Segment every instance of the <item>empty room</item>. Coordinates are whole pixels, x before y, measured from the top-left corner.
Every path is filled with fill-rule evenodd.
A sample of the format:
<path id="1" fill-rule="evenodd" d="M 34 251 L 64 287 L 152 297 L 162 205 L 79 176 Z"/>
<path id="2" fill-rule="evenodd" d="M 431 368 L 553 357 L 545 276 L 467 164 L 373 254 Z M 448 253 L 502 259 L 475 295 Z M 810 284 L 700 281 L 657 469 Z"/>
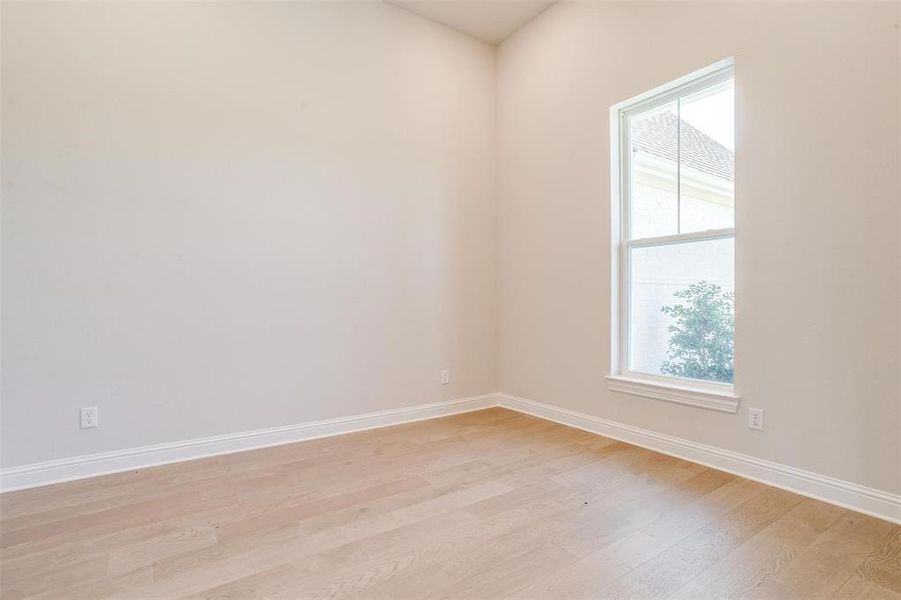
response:
<path id="1" fill-rule="evenodd" d="M 667 0 L 0 0 L 0 174 L 2 198 L 0 331 L 0 599 L 431 599 L 901 599 L 901 1 Z"/>

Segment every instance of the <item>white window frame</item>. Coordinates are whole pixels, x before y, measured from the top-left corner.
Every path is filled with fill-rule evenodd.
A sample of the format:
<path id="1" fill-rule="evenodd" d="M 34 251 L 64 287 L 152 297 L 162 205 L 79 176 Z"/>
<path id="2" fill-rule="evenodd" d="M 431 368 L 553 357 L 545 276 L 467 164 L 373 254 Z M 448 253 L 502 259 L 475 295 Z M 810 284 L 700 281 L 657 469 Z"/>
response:
<path id="1" fill-rule="evenodd" d="M 630 182 L 631 159 L 628 120 L 631 116 L 734 77 L 734 60 L 729 58 L 614 106 L 610 110 L 611 156 L 611 250 L 612 257 L 611 340 L 611 366 L 607 381 L 610 390 L 730 413 L 737 413 L 740 397 L 736 394 L 735 385 L 643 373 L 628 369 L 629 335 L 629 249 L 637 247 L 658 246 L 735 237 L 735 227 L 629 240 Z"/>

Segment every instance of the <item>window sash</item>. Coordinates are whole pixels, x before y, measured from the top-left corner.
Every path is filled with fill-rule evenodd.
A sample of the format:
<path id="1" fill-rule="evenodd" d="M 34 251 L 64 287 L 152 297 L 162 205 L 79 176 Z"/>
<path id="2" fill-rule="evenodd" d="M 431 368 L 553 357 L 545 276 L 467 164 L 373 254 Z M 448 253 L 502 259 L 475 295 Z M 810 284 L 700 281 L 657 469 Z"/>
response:
<path id="1" fill-rule="evenodd" d="M 630 121 L 633 116 L 678 100 L 682 97 L 734 78 L 734 66 L 730 64 L 704 76 L 690 80 L 667 91 L 655 94 L 651 92 L 649 97 L 631 104 L 627 107 L 619 110 L 619 150 L 620 214 L 620 240 L 631 240 L 631 180 L 632 162 Z M 677 198 L 681 196 L 681 161 L 677 158 Z M 677 207 L 677 219 L 681 219 L 681 209 Z M 678 153 L 681 140 L 677 140 L 677 151 Z M 667 238 L 673 236 L 658 236 Z"/>
<path id="2" fill-rule="evenodd" d="M 630 249 L 637 248 L 659 247 L 687 243 L 735 238 L 734 228 L 729 228 L 657 237 L 623 241 L 621 245 L 620 284 L 620 340 L 619 373 L 624 376 L 640 379 L 648 379 L 663 384 L 670 383 L 678 385 L 690 384 L 694 387 L 716 391 L 725 391 L 733 389 L 733 384 L 678 377 L 635 371 L 630 368 L 631 336 L 631 274 Z"/>

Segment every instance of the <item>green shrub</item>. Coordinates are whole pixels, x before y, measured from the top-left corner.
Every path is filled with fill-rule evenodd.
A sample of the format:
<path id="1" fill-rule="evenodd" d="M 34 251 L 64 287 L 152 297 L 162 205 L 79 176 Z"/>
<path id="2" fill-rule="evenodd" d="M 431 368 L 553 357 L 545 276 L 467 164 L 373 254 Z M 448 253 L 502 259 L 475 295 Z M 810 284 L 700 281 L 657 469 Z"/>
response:
<path id="1" fill-rule="evenodd" d="M 674 322 L 668 329 L 670 335 L 668 357 L 660 366 L 663 374 L 686 378 L 732 383 L 734 378 L 734 293 L 725 291 L 719 286 L 704 280 L 673 294 L 684 302 L 662 308 L 662 312 L 672 317 Z"/>

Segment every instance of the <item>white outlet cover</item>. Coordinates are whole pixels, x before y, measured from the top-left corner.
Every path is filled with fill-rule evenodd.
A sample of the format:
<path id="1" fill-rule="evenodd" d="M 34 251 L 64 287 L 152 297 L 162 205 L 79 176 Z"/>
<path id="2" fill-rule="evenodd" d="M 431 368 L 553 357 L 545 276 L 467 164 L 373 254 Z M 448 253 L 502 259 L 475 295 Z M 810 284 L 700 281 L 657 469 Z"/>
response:
<path id="1" fill-rule="evenodd" d="M 448 384 L 449 382 L 449 370 L 445 370 L 447 369 L 441 371 L 441 383 L 444 384 Z"/>
<path id="2" fill-rule="evenodd" d="M 99 423 L 98 414 L 98 407 L 84 407 L 80 409 L 80 426 L 82 429 L 89 428 L 93 428 L 97 427 Z"/>
<path id="3" fill-rule="evenodd" d="M 757 408 L 749 408 L 748 419 L 748 428 L 761 431 L 764 429 L 764 410 Z"/>

